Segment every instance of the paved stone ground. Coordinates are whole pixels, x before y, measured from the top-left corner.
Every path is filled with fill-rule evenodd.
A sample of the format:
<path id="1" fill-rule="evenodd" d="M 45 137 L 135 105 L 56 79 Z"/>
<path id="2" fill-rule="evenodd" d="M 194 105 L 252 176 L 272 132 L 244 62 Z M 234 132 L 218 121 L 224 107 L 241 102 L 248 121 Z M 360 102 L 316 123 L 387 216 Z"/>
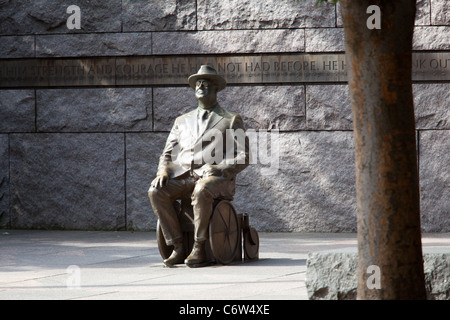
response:
<path id="1" fill-rule="evenodd" d="M 153 299 L 176 300 L 184 299 L 233 300 L 247 299 L 264 300 L 297 300 L 308 299 L 305 284 L 306 262 L 308 252 L 356 246 L 356 234 L 260 233 L 260 261 L 225 266 L 219 265 L 196 269 L 191 269 L 181 265 L 175 268 L 164 268 L 158 251 L 155 232 L 105 232 L 0 230 L 0 299 L 105 299 Z M 428 247 L 450 246 L 450 233 L 424 235 L 423 245 Z"/>

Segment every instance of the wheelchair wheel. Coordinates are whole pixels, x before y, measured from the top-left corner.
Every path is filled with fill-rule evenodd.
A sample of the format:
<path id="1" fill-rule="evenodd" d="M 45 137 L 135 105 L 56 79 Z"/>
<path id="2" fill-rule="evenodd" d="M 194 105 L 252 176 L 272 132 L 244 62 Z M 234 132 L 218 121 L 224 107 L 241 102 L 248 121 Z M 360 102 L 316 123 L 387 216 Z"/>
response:
<path id="1" fill-rule="evenodd" d="M 236 212 L 234 208 L 229 201 L 222 200 L 214 208 L 209 227 L 209 238 L 212 252 L 217 262 L 224 264 L 228 264 L 232 262 L 236 254 L 239 244 L 240 234 L 240 228 Z"/>
<path id="2" fill-rule="evenodd" d="M 161 228 L 159 219 L 158 218 L 157 224 L 157 228 L 156 232 L 158 248 L 161 256 L 164 260 L 165 259 L 169 258 L 173 250 L 173 246 L 167 246 L 162 232 L 162 228 Z"/>
<path id="3" fill-rule="evenodd" d="M 251 261 L 258 260 L 259 256 L 258 251 L 259 253 L 259 237 L 257 232 L 253 227 L 249 227 L 249 229 L 244 231 L 244 260 L 247 261 Z"/>

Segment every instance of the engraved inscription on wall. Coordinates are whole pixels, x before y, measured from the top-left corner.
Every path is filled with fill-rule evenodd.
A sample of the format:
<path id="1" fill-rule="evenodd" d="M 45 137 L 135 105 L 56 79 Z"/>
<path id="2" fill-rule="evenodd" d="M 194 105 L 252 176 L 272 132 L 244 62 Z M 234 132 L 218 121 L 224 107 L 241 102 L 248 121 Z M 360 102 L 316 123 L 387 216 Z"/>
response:
<path id="1" fill-rule="evenodd" d="M 57 59 L 36 59 L 0 60 L 0 87 L 6 88 L 13 87 L 56 87 L 79 86 L 180 85 L 187 85 L 187 77 L 196 72 L 202 64 L 209 64 L 215 67 L 220 74 L 224 75 L 229 84 L 274 83 L 346 82 L 347 76 L 345 58 L 345 54 L 297 54 L 275 55 L 220 56 L 164 56 L 101 58 Z M 413 54 L 413 68 L 412 73 L 414 81 L 450 81 L 450 53 L 439 53 L 425 52 Z"/>

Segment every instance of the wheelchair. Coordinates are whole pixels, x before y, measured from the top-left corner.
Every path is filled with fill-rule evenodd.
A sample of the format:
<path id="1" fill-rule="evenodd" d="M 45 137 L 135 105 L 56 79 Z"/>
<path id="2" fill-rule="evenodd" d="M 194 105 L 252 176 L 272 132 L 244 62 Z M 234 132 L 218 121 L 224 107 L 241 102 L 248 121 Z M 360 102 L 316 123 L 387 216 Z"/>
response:
<path id="1" fill-rule="evenodd" d="M 248 214 L 237 214 L 235 209 L 229 200 L 223 199 L 215 199 L 213 206 L 213 212 L 210 219 L 209 230 L 209 241 L 206 241 L 205 248 L 208 262 L 226 265 L 234 262 L 251 261 L 259 260 L 259 239 L 257 231 L 249 225 L 249 218 Z M 174 203 L 174 207 L 177 213 L 180 224 L 183 234 L 183 242 L 185 250 L 185 258 L 189 255 L 192 249 L 194 242 L 194 218 L 193 209 L 190 203 L 190 195 Z M 158 219 L 157 226 L 157 243 L 160 254 L 163 259 L 167 259 L 171 254 L 173 250 L 173 246 L 167 246 Z"/>

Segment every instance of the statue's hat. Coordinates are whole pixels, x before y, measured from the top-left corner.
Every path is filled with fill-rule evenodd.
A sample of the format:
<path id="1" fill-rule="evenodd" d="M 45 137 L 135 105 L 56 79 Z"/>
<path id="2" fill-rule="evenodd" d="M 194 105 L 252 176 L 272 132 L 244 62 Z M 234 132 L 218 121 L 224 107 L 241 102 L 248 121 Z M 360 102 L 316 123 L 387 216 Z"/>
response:
<path id="1" fill-rule="evenodd" d="M 199 79 L 209 79 L 215 81 L 218 87 L 218 91 L 219 91 L 223 90 L 226 86 L 226 80 L 221 76 L 220 76 L 214 68 L 208 65 L 201 65 L 201 66 L 197 73 L 190 76 L 188 79 L 190 87 L 194 89 L 195 91 L 196 81 Z"/>

